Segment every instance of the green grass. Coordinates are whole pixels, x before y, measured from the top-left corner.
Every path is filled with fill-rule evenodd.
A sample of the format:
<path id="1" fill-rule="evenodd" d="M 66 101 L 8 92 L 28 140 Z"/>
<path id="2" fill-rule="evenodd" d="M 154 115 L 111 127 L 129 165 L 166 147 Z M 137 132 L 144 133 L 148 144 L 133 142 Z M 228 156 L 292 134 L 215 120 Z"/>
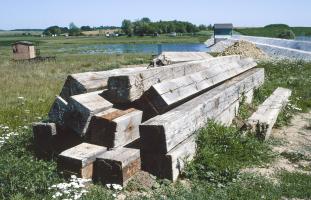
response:
<path id="1" fill-rule="evenodd" d="M 195 160 L 188 166 L 188 170 L 186 174 L 187 177 L 215 183 L 224 183 L 230 182 L 237 178 L 240 169 L 244 167 L 263 164 L 272 160 L 273 156 L 269 147 L 267 144 L 261 142 L 252 136 L 242 136 L 241 132 L 234 127 L 229 127 L 229 128 L 210 122 L 207 126 L 198 133 L 197 146 L 198 144 L 197 154 Z"/>
<path id="2" fill-rule="evenodd" d="M 311 36 L 311 27 L 286 27 L 280 26 L 276 27 L 266 27 L 248 28 L 239 28 L 234 30 L 244 35 L 254 36 L 267 37 L 273 37 L 277 38 L 281 32 L 282 34 L 282 32 L 287 29 L 291 29 L 295 34 L 297 36 Z"/>

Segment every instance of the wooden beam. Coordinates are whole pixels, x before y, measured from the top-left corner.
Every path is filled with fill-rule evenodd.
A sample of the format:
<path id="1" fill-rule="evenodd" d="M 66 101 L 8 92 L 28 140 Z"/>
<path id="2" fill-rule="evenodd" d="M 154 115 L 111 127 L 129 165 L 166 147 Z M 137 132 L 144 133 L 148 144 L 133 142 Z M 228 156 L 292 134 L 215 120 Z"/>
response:
<path id="1" fill-rule="evenodd" d="M 224 81 L 234 77 L 242 73 L 255 67 L 257 64 L 253 59 L 247 58 L 246 59 L 236 60 L 229 63 L 220 63 L 216 65 L 212 65 L 208 66 L 202 71 L 185 76 L 174 79 L 169 80 L 153 85 L 144 95 L 147 97 L 143 98 L 149 102 L 144 102 L 145 105 L 151 105 L 156 110 L 157 114 L 162 114 L 174 107 L 181 104 L 186 100 L 203 93 L 212 87 Z"/>
<path id="2" fill-rule="evenodd" d="M 69 98 L 68 105 L 68 110 L 65 114 L 65 124 L 69 127 L 76 131 L 79 135 L 84 136 L 87 132 L 90 121 L 93 116 L 98 113 L 109 109 L 112 108 L 113 105 L 108 101 L 100 95 L 103 91 L 97 91 L 95 92 L 94 92 L 78 95 L 73 96 Z"/>
<path id="3" fill-rule="evenodd" d="M 137 149 L 133 149 L 121 147 L 110 151 L 108 151 L 98 156 L 97 156 L 95 168 L 95 180 L 99 181 L 104 184 L 114 184 L 125 185 L 128 180 L 136 173 L 141 170 L 141 166 L 140 151 Z"/>
<path id="4" fill-rule="evenodd" d="M 54 141 L 54 139 L 57 133 L 57 128 L 55 123 L 44 123 L 40 122 L 38 123 L 34 123 L 33 126 L 33 132 L 35 151 L 37 157 L 42 158 L 50 158 L 54 151 L 54 145 L 53 147 Z"/>
<path id="5" fill-rule="evenodd" d="M 93 117 L 89 126 L 89 130 L 87 136 L 88 140 L 90 143 L 108 147 L 109 148 L 113 148 L 123 146 L 128 144 L 139 138 L 139 126 L 142 120 L 142 111 L 137 110 L 132 108 L 125 110 L 121 110 L 112 108 L 97 114 Z"/>
<path id="6" fill-rule="evenodd" d="M 238 114 L 240 102 L 238 101 L 236 101 L 230 105 L 228 109 L 225 110 L 219 115 L 214 118 L 212 118 L 215 122 L 219 123 L 225 126 L 229 126 L 231 125 L 233 120 Z"/>
<path id="7" fill-rule="evenodd" d="M 107 148 L 100 146 L 95 145 L 86 143 L 81 143 L 83 144 L 78 145 L 63 152 L 58 156 L 57 162 L 57 166 L 58 170 L 65 171 L 66 173 L 70 173 L 78 175 L 80 177 L 88 179 L 93 177 L 93 164 L 96 159 L 96 157 L 100 154 L 104 153 L 107 149 Z"/>
<path id="8" fill-rule="evenodd" d="M 152 65 L 155 66 L 164 66 L 178 63 L 185 62 L 200 60 L 203 60 L 213 58 L 211 55 L 205 52 L 162 52 L 161 54 L 154 59 L 153 60 Z"/>
<path id="9" fill-rule="evenodd" d="M 93 72 L 88 72 L 73 74 L 68 76 L 62 89 L 60 96 L 67 101 L 68 101 L 70 96 L 72 96 L 87 93 L 105 89 L 107 88 L 107 82 L 109 77 L 117 75 L 121 73 L 126 74 L 139 71 L 146 69 L 146 67 L 136 67 L 132 68 L 124 68 L 105 71 Z"/>
<path id="10" fill-rule="evenodd" d="M 266 140 L 270 137 L 272 129 L 276 121 L 279 114 L 282 110 L 287 104 L 291 95 L 291 90 L 279 87 L 274 91 L 272 95 L 268 98 L 259 106 L 257 111 L 248 119 L 247 123 L 249 128 L 261 139 Z"/>
<path id="11" fill-rule="evenodd" d="M 195 154 L 196 150 L 196 135 L 193 135 L 188 138 L 166 154 L 146 153 L 142 152 L 141 154 L 142 166 L 142 170 L 146 171 L 162 179 L 167 179 L 172 181 L 176 181 L 181 172 L 183 171 L 186 163 L 192 160 Z"/>
<path id="12" fill-rule="evenodd" d="M 221 63 L 229 63 L 238 60 L 240 60 L 240 56 L 227 56 L 223 57 L 218 57 L 200 61 L 196 61 L 181 63 L 176 64 L 163 67 L 158 67 L 152 68 L 128 75 L 125 74 L 117 76 L 111 77 L 108 80 L 108 89 L 109 95 L 107 96 L 109 101 L 118 104 L 123 104 L 127 103 L 132 102 L 140 98 L 143 94 L 146 91 L 152 86 L 163 81 L 177 78 L 194 73 L 201 71 L 207 68 L 207 67 L 214 66 Z"/>
<path id="13" fill-rule="evenodd" d="M 257 88 L 264 83 L 264 69 L 253 69 L 238 76 L 207 92 L 171 110 L 164 114 L 155 117 L 145 122 L 140 126 L 141 148 L 143 152 L 155 152 L 165 154 L 196 131 L 201 128 L 207 123 L 208 119 L 211 119 L 221 113 L 242 96 L 242 94 L 254 88 Z"/>
<path id="14" fill-rule="evenodd" d="M 56 96 L 56 98 L 49 112 L 48 117 L 49 117 L 49 121 L 53 122 L 57 124 L 63 125 L 64 123 L 64 115 L 67 110 L 68 103 L 62 98 L 60 96 Z"/>

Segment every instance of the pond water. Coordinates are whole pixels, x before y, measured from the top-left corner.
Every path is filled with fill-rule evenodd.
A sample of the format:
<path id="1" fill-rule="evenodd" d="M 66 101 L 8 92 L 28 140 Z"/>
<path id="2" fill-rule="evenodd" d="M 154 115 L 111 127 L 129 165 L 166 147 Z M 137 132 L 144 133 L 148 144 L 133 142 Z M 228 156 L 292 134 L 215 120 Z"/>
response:
<path id="1" fill-rule="evenodd" d="M 145 53 L 158 54 L 159 52 L 166 51 L 181 51 L 188 52 L 186 51 L 201 52 L 205 52 L 209 50 L 205 44 L 197 43 L 169 43 L 167 44 L 111 44 L 97 45 L 93 45 L 83 46 L 75 48 L 63 48 L 58 51 L 63 52 L 76 52 L 84 54 L 88 54 L 115 53 Z"/>

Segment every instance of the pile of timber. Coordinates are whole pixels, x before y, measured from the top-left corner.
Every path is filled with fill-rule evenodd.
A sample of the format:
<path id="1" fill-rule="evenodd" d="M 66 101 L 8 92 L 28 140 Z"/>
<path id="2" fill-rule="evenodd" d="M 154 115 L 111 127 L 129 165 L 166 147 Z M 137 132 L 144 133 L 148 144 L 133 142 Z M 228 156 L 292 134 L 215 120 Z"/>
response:
<path id="1" fill-rule="evenodd" d="M 264 69 L 255 68 L 257 64 L 253 59 L 236 56 L 226 56 L 188 62 L 183 62 L 161 67 L 151 68 L 128 68 L 99 72 L 87 72 L 68 76 L 60 95 L 56 97 L 49 113 L 49 121 L 34 124 L 33 128 L 36 151 L 39 157 L 57 157 L 58 169 L 68 174 L 75 174 L 84 178 L 90 178 L 105 183 L 115 183 L 123 185 L 137 172 L 142 169 L 161 178 L 165 178 L 175 181 L 183 170 L 185 162 L 191 160 L 195 155 L 195 132 L 204 126 L 210 118 L 226 125 L 231 123 L 237 112 L 241 98 L 246 96 L 248 103 L 252 101 L 253 90 L 261 86 L 264 81 Z"/>

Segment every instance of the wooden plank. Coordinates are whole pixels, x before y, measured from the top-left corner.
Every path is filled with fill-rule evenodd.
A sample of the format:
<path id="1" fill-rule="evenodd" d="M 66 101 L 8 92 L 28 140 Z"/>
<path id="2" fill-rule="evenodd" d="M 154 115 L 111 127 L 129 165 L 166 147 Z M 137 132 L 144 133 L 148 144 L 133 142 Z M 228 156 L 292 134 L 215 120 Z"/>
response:
<path id="1" fill-rule="evenodd" d="M 178 63 L 185 62 L 200 60 L 203 60 L 213 58 L 211 55 L 205 52 L 162 52 L 161 54 L 154 59 L 153 58 L 152 65 L 155 66 L 164 66 Z"/>
<path id="2" fill-rule="evenodd" d="M 141 71 L 147 68 L 145 67 L 136 67 L 132 68 L 124 68 L 105 71 L 93 72 L 88 72 L 73 74 L 68 76 L 62 89 L 60 96 L 67 101 L 68 101 L 70 96 L 72 96 L 87 93 L 105 89 L 107 88 L 107 82 L 109 77 L 114 76 L 120 74 L 120 73 L 125 74 Z"/>
<path id="3" fill-rule="evenodd" d="M 49 112 L 48 117 L 49 117 L 49 121 L 53 122 L 57 124 L 63 125 L 64 123 L 64 115 L 67 110 L 68 103 L 62 98 L 60 96 L 56 96 L 56 98 Z"/>
<path id="4" fill-rule="evenodd" d="M 38 158 L 47 159 L 52 159 L 54 156 L 67 149 L 82 143 L 82 138 L 78 136 L 75 132 L 68 128 L 64 126 L 58 124 L 52 123 L 46 123 L 41 122 L 37 123 L 33 123 L 33 132 L 35 151 L 36 155 Z"/>
<path id="5" fill-rule="evenodd" d="M 78 95 L 73 96 L 69 98 L 68 105 L 68 110 L 65 114 L 65 124 L 69 127 L 76 131 L 79 135 L 83 136 L 87 133 L 88 127 L 92 117 L 96 114 L 103 111 L 110 109 L 113 105 L 108 101 L 100 95 L 103 91 L 97 91 L 95 92 L 94 92 Z"/>
<path id="6" fill-rule="evenodd" d="M 155 117 L 143 123 L 140 127 L 141 149 L 145 152 L 155 152 L 164 154 L 171 150 L 178 144 L 184 140 L 207 123 L 208 119 L 212 119 L 213 117 L 217 116 L 242 96 L 242 94 L 263 84 L 264 80 L 264 69 L 253 69 L 238 76 L 207 92 L 171 110 L 164 114 Z"/>
<path id="7" fill-rule="evenodd" d="M 148 102 L 143 103 L 150 105 L 155 109 L 158 114 L 164 113 L 173 107 L 179 105 L 186 100 L 198 95 L 202 93 L 212 87 L 222 82 L 238 75 L 242 73 L 255 67 L 257 64 L 253 59 L 247 58 L 244 59 L 233 61 L 229 63 L 220 63 L 216 65 L 209 66 L 205 69 L 199 72 L 195 73 L 185 76 L 170 80 L 164 81 L 160 83 L 154 85 L 144 94 Z"/>
<path id="8" fill-rule="evenodd" d="M 95 180 L 99 181 L 104 184 L 113 184 L 125 185 L 128 180 L 136 173 L 141 169 L 141 165 L 140 152 L 138 149 L 133 149 L 121 147 L 110 151 L 108 151 L 98 156 L 97 156 L 95 168 Z"/>
<path id="9" fill-rule="evenodd" d="M 163 67 L 158 67 L 152 68 L 128 75 L 124 74 L 118 76 L 110 77 L 108 81 L 108 100 L 114 103 L 119 104 L 123 104 L 127 103 L 132 102 L 140 98 L 143 94 L 146 91 L 152 86 L 158 83 L 162 82 L 166 80 L 173 79 L 190 74 L 201 71 L 207 68 L 207 67 L 216 65 L 220 63 L 229 63 L 238 60 L 240 60 L 240 56 L 227 56 L 223 57 L 219 57 L 200 61 L 196 61 L 181 63 L 176 64 Z"/>
<path id="10" fill-rule="evenodd" d="M 83 144 L 78 145 L 63 152 L 58 156 L 57 163 L 58 170 L 59 170 L 75 174 L 79 176 L 80 177 L 88 179 L 93 177 L 93 164 L 95 161 L 97 156 L 107 151 L 107 148 L 105 147 L 95 145 L 86 143 L 81 143 Z"/>
<path id="11" fill-rule="evenodd" d="M 166 154 L 146 153 L 141 153 L 142 166 L 142 170 L 146 171 L 162 179 L 167 179 L 172 181 L 176 181 L 178 177 L 184 169 L 186 163 L 192 160 L 195 154 L 196 150 L 196 141 L 195 143 L 196 135 L 194 134 L 188 138 Z"/>
<path id="12" fill-rule="evenodd" d="M 231 125 L 233 120 L 238 114 L 239 106 L 240 102 L 238 101 L 236 101 L 233 103 L 225 110 L 219 115 L 214 118 L 211 118 L 216 122 L 221 124 L 225 126 L 229 126 Z"/>
<path id="13" fill-rule="evenodd" d="M 137 110 L 132 108 L 126 110 L 122 110 L 114 108 L 112 108 L 97 114 L 93 117 L 89 126 L 89 130 L 87 136 L 88 140 L 90 143 L 108 147 L 109 148 L 113 148 L 123 146 L 128 144 L 139 138 L 139 126 L 142 120 L 142 111 Z"/>
<path id="14" fill-rule="evenodd" d="M 272 129 L 276 121 L 279 114 L 282 110 L 287 104 L 291 95 L 291 90 L 279 87 L 274 91 L 272 95 L 268 98 L 259 106 L 257 111 L 247 120 L 247 123 L 250 129 L 261 139 L 266 140 L 270 137 Z"/>
<path id="15" fill-rule="evenodd" d="M 57 128 L 55 123 L 44 123 L 40 122 L 38 123 L 34 123 L 33 126 L 33 132 L 35 151 L 37 157 L 42 158 L 50 158 L 54 151 L 54 146 L 53 148 L 54 140 L 54 139 L 57 133 Z"/>

